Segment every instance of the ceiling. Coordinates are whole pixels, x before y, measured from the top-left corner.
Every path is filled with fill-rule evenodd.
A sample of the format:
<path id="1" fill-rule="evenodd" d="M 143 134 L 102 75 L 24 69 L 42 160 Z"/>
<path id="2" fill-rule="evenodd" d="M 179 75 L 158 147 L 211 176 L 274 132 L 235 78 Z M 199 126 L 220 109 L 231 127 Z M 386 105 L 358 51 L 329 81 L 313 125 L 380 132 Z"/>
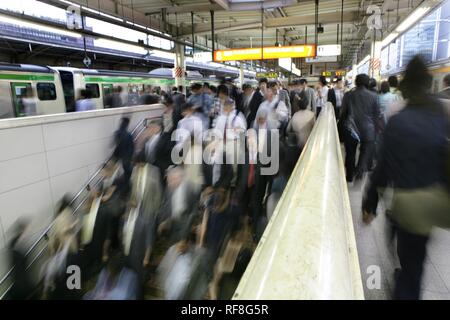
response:
<path id="1" fill-rule="evenodd" d="M 238 48 L 265 45 L 273 45 L 277 42 L 286 45 L 293 44 L 314 43 L 315 37 L 315 0 L 309 0 L 145 0 L 77 0 L 78 3 L 115 15 L 135 20 L 163 31 L 181 40 L 192 41 L 192 33 L 194 33 L 196 43 L 211 47 L 209 40 L 211 36 L 211 10 L 214 10 L 214 31 L 216 43 L 227 48 Z M 370 42 L 373 33 L 368 31 L 367 20 L 370 15 L 366 13 L 369 6 L 376 5 L 381 8 L 384 34 L 423 1 L 421 0 L 344 0 L 342 13 L 342 0 L 320 0 L 318 20 L 324 28 L 324 32 L 318 35 L 318 44 L 336 44 L 340 37 L 337 29 L 342 27 L 343 58 L 342 62 L 344 66 L 351 64 L 355 54 L 361 51 L 361 47 Z M 343 26 L 340 24 L 342 15 Z"/>

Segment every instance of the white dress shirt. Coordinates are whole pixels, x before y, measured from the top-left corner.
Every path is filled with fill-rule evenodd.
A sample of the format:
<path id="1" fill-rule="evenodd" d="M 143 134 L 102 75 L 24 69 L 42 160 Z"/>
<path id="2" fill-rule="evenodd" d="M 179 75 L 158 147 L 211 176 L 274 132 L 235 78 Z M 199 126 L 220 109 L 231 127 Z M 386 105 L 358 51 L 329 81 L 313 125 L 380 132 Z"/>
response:
<path id="1" fill-rule="evenodd" d="M 82 244 L 85 245 L 90 243 L 92 239 L 93 233 L 94 228 L 97 215 L 100 205 L 102 197 L 102 195 L 93 200 L 89 213 L 89 214 L 83 216 L 83 225 L 82 232 L 81 236 Z"/>

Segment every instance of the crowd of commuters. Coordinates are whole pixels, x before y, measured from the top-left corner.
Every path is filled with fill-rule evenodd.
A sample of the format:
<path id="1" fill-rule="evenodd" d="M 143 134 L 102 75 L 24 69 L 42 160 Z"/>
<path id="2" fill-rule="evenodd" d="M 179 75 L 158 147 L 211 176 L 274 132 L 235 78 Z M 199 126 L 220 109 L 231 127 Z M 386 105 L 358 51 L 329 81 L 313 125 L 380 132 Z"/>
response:
<path id="1" fill-rule="evenodd" d="M 175 87 L 169 92 L 144 91 L 139 95 L 142 102 L 162 101 L 166 106 L 161 119 L 152 121 L 144 132 L 135 140 L 129 131 L 129 120 L 124 118 L 115 136 L 116 147 L 112 159 L 102 169 L 102 183 L 91 190 L 81 215 L 75 216 L 69 199 L 63 199 L 49 237 L 50 260 L 45 269 L 44 297 L 51 299 L 144 299 L 149 286 L 157 289 L 163 299 L 229 299 L 248 262 L 283 191 L 320 112 L 332 106 L 338 122 L 339 137 L 345 148 L 345 170 L 348 183 L 359 182 L 367 175 L 362 206 L 364 222 L 370 223 L 376 215 L 379 200 L 386 189 L 394 189 L 393 202 L 384 206 L 397 238 L 397 251 L 400 262 L 394 297 L 398 299 L 419 299 L 426 245 L 432 226 L 450 226 L 449 173 L 449 94 L 450 76 L 445 77 L 443 91 L 436 97 L 429 93 L 432 79 L 419 56 L 410 61 L 401 82 L 394 75 L 380 84 L 365 74 L 356 75 L 354 88 L 350 90 L 341 78 L 336 78 L 331 85 L 322 76 L 313 89 L 304 78 L 296 80 L 287 89 L 280 82 L 260 79 L 256 88 L 244 83 L 240 90 L 228 79 L 217 87 L 207 84 L 194 83 L 186 97 L 182 88 Z M 65 267 L 73 264 L 81 266 L 84 291 L 67 291 Z M 27 224 L 21 223 L 11 248 L 18 266 L 24 265 L 19 243 Z M 29 282 L 26 276 L 12 290 L 14 297 L 24 297 Z M 127 98 L 118 88 L 111 96 L 110 103 L 123 105 Z M 18 274 L 26 272 L 19 267 Z"/>

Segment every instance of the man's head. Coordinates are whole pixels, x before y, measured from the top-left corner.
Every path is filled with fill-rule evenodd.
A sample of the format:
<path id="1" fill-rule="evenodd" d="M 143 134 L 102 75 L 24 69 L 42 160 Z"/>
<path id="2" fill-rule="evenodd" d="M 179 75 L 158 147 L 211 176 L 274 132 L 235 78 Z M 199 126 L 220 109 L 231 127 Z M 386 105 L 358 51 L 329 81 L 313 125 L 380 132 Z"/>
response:
<path id="1" fill-rule="evenodd" d="M 182 183 L 184 176 L 184 172 L 182 168 L 180 167 L 172 167 L 167 170 L 167 184 L 170 190 L 174 190 Z"/>
<path id="2" fill-rule="evenodd" d="M 391 76 L 389 76 L 388 81 L 390 87 L 395 89 L 396 88 L 398 87 L 398 80 L 397 76 L 393 75 Z"/>
<path id="3" fill-rule="evenodd" d="M 183 116 L 187 116 L 193 114 L 195 112 L 194 105 L 191 103 L 187 102 L 182 105 L 182 114 Z"/>
<path id="4" fill-rule="evenodd" d="M 361 88 L 365 87 L 366 88 L 370 87 L 369 86 L 370 77 L 366 74 L 359 74 L 356 76 L 355 83 L 356 87 Z"/>
<path id="5" fill-rule="evenodd" d="M 195 83 L 191 85 L 191 92 L 194 94 L 200 94 L 203 87 L 202 84 L 198 83 Z"/>
<path id="6" fill-rule="evenodd" d="M 223 100 L 228 98 L 229 94 L 229 91 L 227 86 L 223 84 L 218 86 L 218 94 L 219 98 Z"/>
<path id="7" fill-rule="evenodd" d="M 302 80 L 298 79 L 294 79 L 296 80 L 293 80 L 292 85 L 293 88 L 298 89 L 302 88 L 301 82 L 300 81 Z"/>
<path id="8" fill-rule="evenodd" d="M 443 78 L 443 82 L 444 88 L 449 87 L 450 87 L 450 73 L 448 74 Z"/>
<path id="9" fill-rule="evenodd" d="M 325 76 L 321 76 L 320 75 L 319 80 L 318 82 L 319 86 L 323 87 L 327 85 L 327 81 Z"/>
<path id="10" fill-rule="evenodd" d="M 211 91 L 210 86 L 208 82 L 204 82 L 203 87 L 203 91 L 204 93 L 211 94 Z"/>
<path id="11" fill-rule="evenodd" d="M 265 96 L 268 101 L 272 101 L 275 96 L 277 95 L 278 87 L 276 83 L 277 82 L 270 82 L 267 87 L 267 89 L 265 93 Z"/>
<path id="12" fill-rule="evenodd" d="M 308 85 L 308 83 L 306 79 L 303 78 L 299 80 L 300 87 L 301 86 L 304 90 Z"/>
<path id="13" fill-rule="evenodd" d="M 268 79 L 266 78 L 261 78 L 258 83 L 258 86 L 260 90 L 264 92 L 267 87 L 268 83 Z"/>
<path id="14" fill-rule="evenodd" d="M 250 84 L 246 83 L 244 84 L 243 84 L 242 88 L 244 95 L 249 96 L 252 94 L 253 90 L 252 86 Z"/>
<path id="15" fill-rule="evenodd" d="M 341 77 L 337 77 L 339 78 L 336 78 L 335 85 L 336 88 L 338 89 L 342 89 L 343 87 L 343 81 Z"/>

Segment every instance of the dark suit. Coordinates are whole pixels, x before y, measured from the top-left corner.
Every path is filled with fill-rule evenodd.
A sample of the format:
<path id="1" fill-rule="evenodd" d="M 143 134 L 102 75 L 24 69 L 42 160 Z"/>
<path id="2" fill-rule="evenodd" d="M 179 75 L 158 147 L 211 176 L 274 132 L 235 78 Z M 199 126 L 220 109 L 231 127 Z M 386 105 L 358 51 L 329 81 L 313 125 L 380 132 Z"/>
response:
<path id="1" fill-rule="evenodd" d="M 343 95 L 341 121 L 354 123 L 355 129 L 358 135 L 361 144 L 360 153 L 356 170 L 356 177 L 361 178 L 362 174 L 371 167 L 377 133 L 381 128 L 381 115 L 377 95 L 364 87 L 359 87 Z M 348 130 L 344 130 L 344 143 L 346 151 L 346 168 L 347 180 L 351 181 L 353 177 L 353 172 L 355 164 L 355 158 L 358 141 L 353 139 Z"/>
<path id="2" fill-rule="evenodd" d="M 247 128 L 250 128 L 252 124 L 256 117 L 257 112 L 260 105 L 263 102 L 264 98 L 260 90 L 258 88 L 254 93 L 249 105 L 250 114 L 247 117 Z"/>
<path id="3" fill-rule="evenodd" d="M 130 246 L 129 253 L 125 258 L 125 265 L 134 271 L 135 271 L 138 277 L 138 283 L 142 285 L 142 288 L 138 288 L 138 298 L 143 298 L 143 287 L 145 280 L 146 275 L 143 263 L 146 251 L 152 248 L 154 241 L 156 232 L 154 223 L 151 223 L 144 215 L 144 213 L 141 209 L 136 219 Z M 123 218 L 121 229 L 123 232 L 123 227 L 127 220 Z M 124 235 L 122 234 L 122 240 Z"/>

